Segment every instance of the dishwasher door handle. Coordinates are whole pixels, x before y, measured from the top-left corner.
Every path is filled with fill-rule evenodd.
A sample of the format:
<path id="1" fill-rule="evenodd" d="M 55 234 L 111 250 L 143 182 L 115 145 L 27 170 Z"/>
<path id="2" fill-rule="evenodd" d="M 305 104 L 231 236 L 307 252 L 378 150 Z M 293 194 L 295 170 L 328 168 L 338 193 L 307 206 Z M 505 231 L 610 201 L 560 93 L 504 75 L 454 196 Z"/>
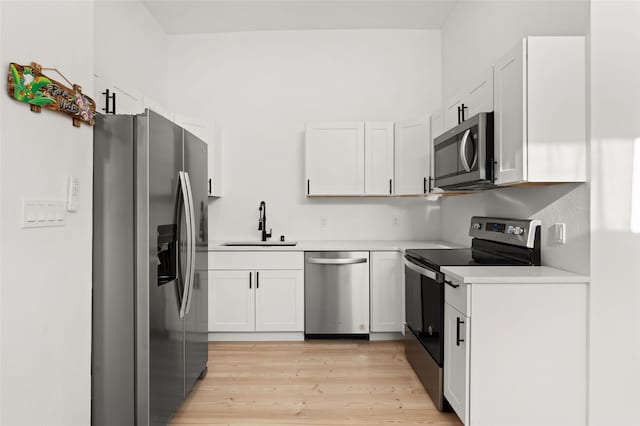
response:
<path id="1" fill-rule="evenodd" d="M 316 258 L 309 258 L 307 262 L 311 264 L 328 265 L 348 265 L 366 263 L 368 258 L 338 259 Z"/>

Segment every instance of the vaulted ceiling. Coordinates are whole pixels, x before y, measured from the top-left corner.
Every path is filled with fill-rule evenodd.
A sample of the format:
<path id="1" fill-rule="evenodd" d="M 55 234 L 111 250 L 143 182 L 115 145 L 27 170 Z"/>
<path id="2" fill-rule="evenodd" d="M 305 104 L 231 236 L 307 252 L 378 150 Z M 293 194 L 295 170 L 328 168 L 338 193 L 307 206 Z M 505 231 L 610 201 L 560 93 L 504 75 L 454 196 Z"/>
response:
<path id="1" fill-rule="evenodd" d="M 458 0 L 181 0 L 143 0 L 148 9 L 168 34 L 186 34 L 270 30 L 344 29 L 440 29 Z"/>

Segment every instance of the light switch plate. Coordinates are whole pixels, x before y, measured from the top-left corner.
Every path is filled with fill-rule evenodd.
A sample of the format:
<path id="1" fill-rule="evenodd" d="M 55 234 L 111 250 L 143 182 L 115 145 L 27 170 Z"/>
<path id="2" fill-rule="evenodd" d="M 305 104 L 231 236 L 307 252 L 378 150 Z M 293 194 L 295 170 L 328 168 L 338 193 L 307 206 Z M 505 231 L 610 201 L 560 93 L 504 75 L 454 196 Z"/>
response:
<path id="1" fill-rule="evenodd" d="M 56 227 L 65 226 L 66 218 L 64 201 L 50 200 L 24 200 L 23 205 L 23 228 Z"/>

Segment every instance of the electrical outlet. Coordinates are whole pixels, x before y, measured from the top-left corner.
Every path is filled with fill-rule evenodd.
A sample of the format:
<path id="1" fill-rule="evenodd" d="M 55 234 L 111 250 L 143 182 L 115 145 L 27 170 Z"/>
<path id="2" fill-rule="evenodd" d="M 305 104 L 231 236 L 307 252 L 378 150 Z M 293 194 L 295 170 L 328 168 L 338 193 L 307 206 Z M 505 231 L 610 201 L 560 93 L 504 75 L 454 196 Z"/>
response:
<path id="1" fill-rule="evenodd" d="M 327 228 L 328 224 L 328 220 L 326 216 L 321 216 L 320 221 L 321 228 Z"/>
<path id="2" fill-rule="evenodd" d="M 566 225 L 563 223 L 555 223 L 552 228 L 553 240 L 555 244 L 559 244 L 562 245 L 566 243 Z"/>
<path id="3" fill-rule="evenodd" d="M 397 215 L 393 215 L 392 218 L 392 223 L 395 227 L 396 226 L 399 224 L 399 217 Z"/>

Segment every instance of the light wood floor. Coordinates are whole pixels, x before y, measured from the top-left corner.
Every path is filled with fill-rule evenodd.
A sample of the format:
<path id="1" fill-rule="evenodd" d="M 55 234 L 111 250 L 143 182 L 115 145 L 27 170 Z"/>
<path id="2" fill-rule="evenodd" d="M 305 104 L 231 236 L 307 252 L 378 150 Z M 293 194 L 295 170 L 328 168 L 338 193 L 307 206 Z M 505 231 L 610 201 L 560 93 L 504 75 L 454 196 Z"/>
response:
<path id="1" fill-rule="evenodd" d="M 198 383 L 173 420 L 172 425 L 317 425 L 368 425 L 401 424 L 462 425 L 454 414 L 438 412 L 405 359 L 402 342 L 316 341 L 312 342 L 272 343 L 209 343 L 209 368 L 207 377 Z"/>

